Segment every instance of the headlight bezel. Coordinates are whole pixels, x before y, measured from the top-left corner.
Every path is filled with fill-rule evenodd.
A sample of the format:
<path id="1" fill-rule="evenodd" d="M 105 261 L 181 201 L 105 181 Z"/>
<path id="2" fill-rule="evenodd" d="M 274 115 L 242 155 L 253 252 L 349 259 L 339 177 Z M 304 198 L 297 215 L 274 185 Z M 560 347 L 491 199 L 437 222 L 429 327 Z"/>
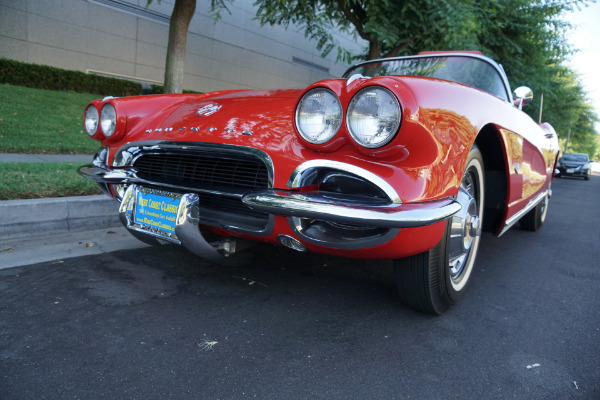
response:
<path id="1" fill-rule="evenodd" d="M 370 85 L 359 90 L 351 99 L 346 110 L 346 126 L 348 133 L 355 143 L 364 148 L 369 149 L 376 149 L 381 148 L 389 144 L 396 136 L 402 124 L 403 112 L 400 102 L 394 93 L 386 87 L 377 85 Z M 387 129 L 388 133 L 383 139 L 373 143 L 363 140 L 364 134 L 360 135 L 355 132 L 353 128 L 353 123 L 351 120 L 354 113 L 354 109 L 360 101 L 366 96 L 368 92 L 373 92 L 378 91 L 389 97 L 389 100 L 391 100 L 392 106 L 396 112 L 395 122 L 392 123 L 391 129 Z M 377 127 L 380 128 L 381 122 L 377 120 Z M 380 135 L 377 133 L 369 137 L 374 137 Z M 380 105 L 378 109 L 382 109 Z"/>
<path id="2" fill-rule="evenodd" d="M 333 140 L 339 132 L 344 120 L 344 111 L 340 99 L 335 92 L 328 88 L 319 86 L 308 90 L 300 99 L 295 109 L 294 119 L 296 129 L 303 140 L 313 145 L 323 145 Z M 323 131 L 327 129 L 321 129 L 320 133 L 311 135 L 306 132 L 306 126 L 301 121 L 301 114 L 303 106 L 308 102 L 310 97 L 317 95 L 320 93 L 329 96 L 325 101 L 333 101 L 332 103 L 337 109 L 337 113 L 335 112 L 330 113 L 329 116 L 333 116 L 337 115 L 337 119 L 334 119 L 333 124 L 330 124 L 331 118 L 325 117 L 324 120 L 328 121 L 323 124 L 325 127 L 330 126 L 329 133 L 323 133 Z M 319 136 L 319 139 L 315 139 L 315 136 Z M 314 113 L 315 117 L 320 114 Z"/>

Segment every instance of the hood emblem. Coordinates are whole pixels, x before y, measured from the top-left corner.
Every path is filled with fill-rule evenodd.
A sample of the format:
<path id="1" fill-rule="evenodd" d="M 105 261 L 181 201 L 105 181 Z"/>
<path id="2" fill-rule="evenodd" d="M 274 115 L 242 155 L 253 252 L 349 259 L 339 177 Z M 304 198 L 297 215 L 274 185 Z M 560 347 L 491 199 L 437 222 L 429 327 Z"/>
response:
<path id="1" fill-rule="evenodd" d="M 217 112 L 222 106 L 221 104 L 217 103 L 211 103 L 206 105 L 199 108 L 196 112 L 196 116 L 200 117 L 203 116 L 208 116 L 213 114 Z"/>

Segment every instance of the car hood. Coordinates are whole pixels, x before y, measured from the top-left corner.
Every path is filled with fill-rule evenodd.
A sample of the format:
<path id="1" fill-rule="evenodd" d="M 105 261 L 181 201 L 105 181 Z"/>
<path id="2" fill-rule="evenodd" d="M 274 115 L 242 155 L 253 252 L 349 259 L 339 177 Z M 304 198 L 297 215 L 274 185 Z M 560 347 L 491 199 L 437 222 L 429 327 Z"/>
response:
<path id="1" fill-rule="evenodd" d="M 295 106 L 304 89 L 280 89 L 276 90 L 259 90 L 211 93 L 203 95 L 176 97 L 164 95 L 165 103 L 167 99 L 176 100 L 160 110 L 153 112 L 147 108 L 145 118 L 139 118 L 139 123 L 135 123 L 138 118 L 132 116 L 130 125 L 128 112 L 128 132 L 125 141 L 160 140 L 214 142 L 241 145 L 253 145 L 267 150 L 284 147 L 286 140 L 296 137 L 293 123 Z M 161 100 L 157 97 L 154 101 Z"/>

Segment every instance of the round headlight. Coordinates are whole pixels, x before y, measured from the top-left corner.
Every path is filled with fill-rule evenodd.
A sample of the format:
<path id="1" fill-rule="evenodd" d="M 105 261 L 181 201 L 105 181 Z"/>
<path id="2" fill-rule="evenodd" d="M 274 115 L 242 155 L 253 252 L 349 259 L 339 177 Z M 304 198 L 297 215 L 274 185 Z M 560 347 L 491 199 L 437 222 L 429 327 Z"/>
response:
<path id="1" fill-rule="evenodd" d="M 85 130 L 89 136 L 93 136 L 96 134 L 98 126 L 99 116 L 97 108 L 93 105 L 89 105 L 85 111 L 84 122 Z"/>
<path id="2" fill-rule="evenodd" d="M 342 118 L 342 109 L 340 101 L 336 95 L 328 89 L 322 88 L 317 88 L 311 90 L 304 95 L 297 106 L 296 113 L 296 125 L 301 136 L 307 141 L 313 144 L 322 144 L 327 142 L 335 136 L 341 126 Z"/>
<path id="3" fill-rule="evenodd" d="M 356 94 L 351 101 L 348 108 L 347 123 L 349 132 L 353 139 L 360 145 L 367 148 L 376 148 L 384 146 L 392 140 L 399 128 L 402 114 L 399 103 L 395 96 L 385 88 L 379 87 L 367 87 Z"/>
<path id="4" fill-rule="evenodd" d="M 109 137 L 113 135 L 116 125 L 116 112 L 114 107 L 111 103 L 106 103 L 102 108 L 100 116 L 100 122 L 102 130 L 105 136 Z"/>

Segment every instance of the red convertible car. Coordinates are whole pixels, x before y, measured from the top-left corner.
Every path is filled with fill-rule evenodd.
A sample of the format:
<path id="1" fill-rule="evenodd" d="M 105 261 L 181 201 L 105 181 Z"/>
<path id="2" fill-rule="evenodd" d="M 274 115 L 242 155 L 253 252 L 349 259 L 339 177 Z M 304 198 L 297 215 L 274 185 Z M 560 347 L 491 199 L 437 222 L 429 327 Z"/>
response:
<path id="1" fill-rule="evenodd" d="M 401 301 L 420 311 L 440 314 L 462 297 L 472 273 L 482 231 L 500 235 L 518 221 L 524 229 L 537 230 L 545 220 L 558 149 L 557 135 L 549 124 L 537 124 L 520 109 L 533 98 L 530 90 L 523 86 L 512 92 L 502 66 L 477 52 L 426 52 L 419 55 L 363 62 L 349 69 L 342 79 L 321 80 L 304 89 L 258 90 L 230 90 L 203 94 L 161 95 L 93 100 L 85 110 L 84 123 L 87 134 L 102 144 L 91 165 L 79 169 L 80 174 L 99 183 L 102 191 L 120 201 L 120 220 L 133 235 L 146 242 L 166 241 L 180 244 L 198 256 L 218 262 L 253 240 L 280 245 L 293 249 L 356 258 L 394 260 Z"/>

